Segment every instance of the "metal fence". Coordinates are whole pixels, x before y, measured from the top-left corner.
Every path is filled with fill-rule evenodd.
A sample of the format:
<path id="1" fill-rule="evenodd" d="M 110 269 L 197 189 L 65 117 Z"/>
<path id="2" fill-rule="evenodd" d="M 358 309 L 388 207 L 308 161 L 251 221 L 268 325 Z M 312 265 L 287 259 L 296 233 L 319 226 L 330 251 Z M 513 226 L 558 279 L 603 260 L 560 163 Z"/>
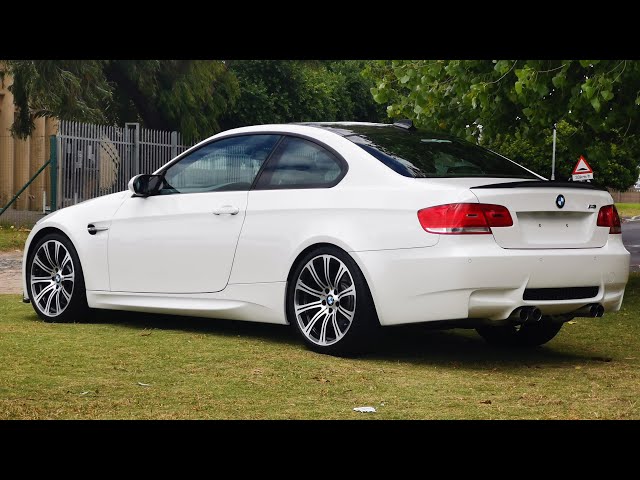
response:
<path id="1" fill-rule="evenodd" d="M 181 135 L 177 132 L 161 131 L 142 128 L 136 122 L 120 127 L 61 121 L 58 136 L 59 191 L 58 208 L 69 206 L 85 200 L 126 189 L 129 179 L 138 173 L 151 173 L 188 148 L 182 141 Z"/>
<path id="2" fill-rule="evenodd" d="M 0 136 L 0 225 L 23 226 L 29 227 L 49 211 L 68 206 L 103 195 L 127 189 L 129 179 L 139 173 L 151 173 L 188 148 L 178 132 L 161 131 L 143 128 L 137 123 L 128 123 L 121 127 L 65 121 L 61 121 L 55 138 L 36 134 L 22 141 L 9 135 Z M 55 156 L 54 171 L 46 164 Z"/>

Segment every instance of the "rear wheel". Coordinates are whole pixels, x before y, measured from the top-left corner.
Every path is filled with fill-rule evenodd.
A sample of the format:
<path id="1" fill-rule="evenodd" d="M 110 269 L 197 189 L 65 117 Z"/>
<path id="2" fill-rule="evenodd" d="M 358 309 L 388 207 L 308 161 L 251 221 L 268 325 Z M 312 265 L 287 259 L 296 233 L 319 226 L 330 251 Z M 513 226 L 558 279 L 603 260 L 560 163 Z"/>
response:
<path id="1" fill-rule="evenodd" d="M 555 337 L 561 329 L 563 324 L 561 323 L 552 322 L 548 317 L 543 317 L 539 322 L 531 324 L 496 326 L 487 326 L 477 328 L 477 332 L 489 343 L 493 345 L 500 346 L 532 347 L 541 345 L 546 343 Z"/>
<path id="2" fill-rule="evenodd" d="M 83 274 L 78 255 L 70 240 L 61 234 L 53 233 L 45 236 L 38 241 L 28 258 L 27 281 L 31 303 L 37 314 L 44 320 L 50 322 L 75 322 L 83 320 L 89 311 L 87 304 Z"/>
<path id="3" fill-rule="evenodd" d="M 293 272 L 287 294 L 287 314 L 289 320 L 309 348 L 320 353 L 335 355 L 350 355 L 362 352 L 372 345 L 379 326 L 371 295 L 363 275 L 354 260 L 339 248 L 327 246 L 313 251 L 302 258 Z"/>

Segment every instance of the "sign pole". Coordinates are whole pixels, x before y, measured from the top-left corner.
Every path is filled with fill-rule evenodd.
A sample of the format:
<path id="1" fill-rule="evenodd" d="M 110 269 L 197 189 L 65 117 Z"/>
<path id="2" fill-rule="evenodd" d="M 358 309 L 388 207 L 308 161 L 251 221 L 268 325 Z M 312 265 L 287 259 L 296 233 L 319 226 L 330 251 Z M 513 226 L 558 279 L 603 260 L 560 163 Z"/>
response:
<path id="1" fill-rule="evenodd" d="M 552 157 L 552 163 L 551 180 L 554 181 L 555 179 L 555 169 L 556 147 L 556 123 L 554 123 L 553 128 L 553 136 Z"/>

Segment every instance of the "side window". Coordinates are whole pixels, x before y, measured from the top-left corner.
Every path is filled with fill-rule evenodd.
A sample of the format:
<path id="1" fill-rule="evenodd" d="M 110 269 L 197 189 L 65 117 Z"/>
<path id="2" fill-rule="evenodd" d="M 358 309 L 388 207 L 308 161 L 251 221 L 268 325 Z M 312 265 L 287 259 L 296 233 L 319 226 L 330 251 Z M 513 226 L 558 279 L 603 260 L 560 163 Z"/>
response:
<path id="1" fill-rule="evenodd" d="M 285 137 L 276 149 L 257 182 L 255 189 L 302 188 L 316 188 L 329 187 L 335 185 L 343 173 L 343 167 L 335 155 L 317 144 L 310 141 L 295 137 Z"/>
<path id="2" fill-rule="evenodd" d="M 280 135 L 246 135 L 218 140 L 205 145 L 186 156 L 165 171 L 165 182 L 159 194 L 192 193 L 203 192 L 248 190 L 262 165 L 279 139 Z"/>

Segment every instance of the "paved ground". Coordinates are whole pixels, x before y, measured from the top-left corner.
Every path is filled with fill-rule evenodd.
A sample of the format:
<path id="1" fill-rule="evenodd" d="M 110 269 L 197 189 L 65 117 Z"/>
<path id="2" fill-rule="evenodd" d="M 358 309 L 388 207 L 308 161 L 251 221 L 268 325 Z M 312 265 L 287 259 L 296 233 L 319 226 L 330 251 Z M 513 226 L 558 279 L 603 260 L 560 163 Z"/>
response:
<path id="1" fill-rule="evenodd" d="M 18 294 L 22 292 L 21 281 L 21 272 L 22 252 L 18 251 L 14 251 L 10 252 L 0 252 L 0 294 L 9 293 Z"/>
<path id="2" fill-rule="evenodd" d="M 640 220 L 634 220 L 632 221 L 628 221 L 622 224 L 622 228 L 623 242 L 628 251 L 631 253 L 630 268 L 631 271 L 640 271 Z"/>
<path id="3" fill-rule="evenodd" d="M 22 252 L 16 251 L 11 252 L 0 252 L 0 294 L 12 293 L 13 294 L 19 294 L 22 292 L 21 281 L 21 272 Z M 640 271 L 640 217 L 638 220 L 625 222 L 622 226 L 623 234 L 623 241 L 627 249 L 631 252 L 630 271 Z"/>

